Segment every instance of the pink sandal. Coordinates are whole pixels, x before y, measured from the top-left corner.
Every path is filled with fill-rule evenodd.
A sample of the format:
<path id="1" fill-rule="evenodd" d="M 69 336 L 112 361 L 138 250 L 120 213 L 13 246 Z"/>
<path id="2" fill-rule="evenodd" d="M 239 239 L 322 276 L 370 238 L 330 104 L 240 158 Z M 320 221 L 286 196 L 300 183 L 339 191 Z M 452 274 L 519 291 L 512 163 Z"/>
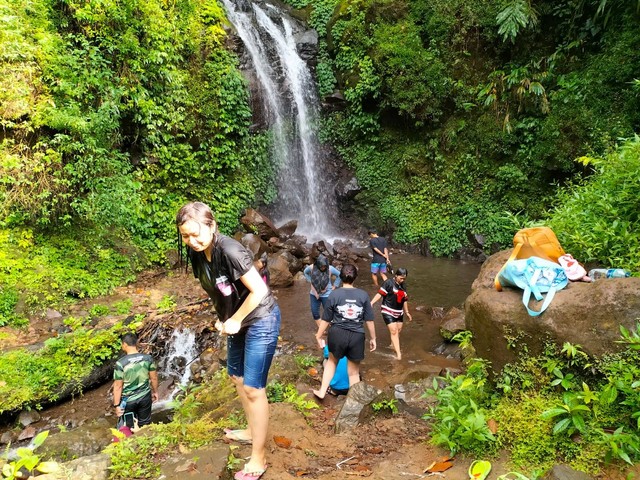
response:
<path id="1" fill-rule="evenodd" d="M 235 473 L 234 478 L 236 480 L 258 480 L 263 476 L 267 469 L 267 464 L 261 471 L 248 472 L 246 469 L 246 465 L 241 471 Z"/>

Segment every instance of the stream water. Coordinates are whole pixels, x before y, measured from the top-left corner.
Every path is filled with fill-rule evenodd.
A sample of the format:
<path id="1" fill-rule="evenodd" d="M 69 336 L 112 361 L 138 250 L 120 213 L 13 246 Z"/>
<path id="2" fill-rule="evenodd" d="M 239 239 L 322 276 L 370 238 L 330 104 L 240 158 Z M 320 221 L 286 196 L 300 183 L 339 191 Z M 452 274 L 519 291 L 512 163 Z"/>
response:
<path id="1" fill-rule="evenodd" d="M 471 285 L 479 271 L 481 265 L 464 263 L 456 260 L 427 258 L 419 255 L 397 254 L 393 256 L 394 268 L 405 267 L 409 272 L 406 282 L 414 322 L 406 322 L 401 337 L 403 359 L 398 361 L 394 359 L 387 328 L 379 316 L 379 308 L 375 308 L 378 349 L 374 352 L 367 352 L 362 367 L 363 380 L 380 388 L 405 381 L 403 374 L 409 364 L 437 370 L 446 367 L 455 368 L 459 366 L 458 361 L 443 354 L 435 353 L 442 344 L 439 329 L 440 320 L 431 314 L 434 307 L 442 307 L 445 311 L 451 307 L 461 307 L 471 290 Z M 303 280 L 297 280 L 292 287 L 275 290 L 282 312 L 282 328 L 281 335 L 283 339 L 304 346 L 306 353 L 321 355 L 315 344 L 315 324 L 312 319 L 309 306 L 309 284 Z M 69 430 L 98 418 L 109 417 L 115 422 L 108 398 L 109 383 L 68 401 L 41 411 L 42 419 L 33 425 L 37 431 L 62 425 Z M 158 360 L 160 376 L 166 378 L 173 377 L 177 383 L 188 381 L 190 373 L 183 367 L 193 359 L 196 352 L 194 335 L 188 331 L 176 332 L 174 342 L 175 348 L 166 359 Z M 368 263 L 362 263 L 356 285 L 374 296 L 376 289 L 372 282 Z M 168 388 L 165 394 L 165 402 L 175 394 L 175 388 Z M 0 435 L 15 426 L 6 424 L 0 428 Z"/>

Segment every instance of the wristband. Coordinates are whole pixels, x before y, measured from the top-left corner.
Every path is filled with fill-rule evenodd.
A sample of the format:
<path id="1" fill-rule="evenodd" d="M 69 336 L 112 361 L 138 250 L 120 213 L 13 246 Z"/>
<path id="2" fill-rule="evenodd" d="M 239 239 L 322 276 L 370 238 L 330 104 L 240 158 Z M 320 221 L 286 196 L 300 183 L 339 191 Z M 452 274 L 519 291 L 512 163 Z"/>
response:
<path id="1" fill-rule="evenodd" d="M 118 403 L 117 405 L 113 405 L 114 408 L 118 408 L 120 406 Z"/>

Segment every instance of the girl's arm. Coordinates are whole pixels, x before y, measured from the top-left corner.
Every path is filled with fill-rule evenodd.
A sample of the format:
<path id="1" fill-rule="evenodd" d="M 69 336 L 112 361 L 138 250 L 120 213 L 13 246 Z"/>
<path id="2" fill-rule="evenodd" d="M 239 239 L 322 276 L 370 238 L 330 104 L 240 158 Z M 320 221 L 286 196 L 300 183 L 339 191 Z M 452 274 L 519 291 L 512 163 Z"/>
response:
<path id="1" fill-rule="evenodd" d="M 410 322 L 411 320 L 412 322 L 412 316 L 410 312 L 409 311 L 408 302 L 405 302 L 403 307 L 404 311 L 407 316 Z"/>
<path id="2" fill-rule="evenodd" d="M 382 298 L 382 295 L 380 293 L 376 293 L 376 294 L 371 301 L 371 302 L 372 307 L 376 302 Z"/>
<path id="3" fill-rule="evenodd" d="M 333 289 L 336 289 L 340 287 L 341 280 L 340 279 L 340 272 L 334 266 L 330 266 L 330 275 L 336 276 L 335 277 L 335 279 L 333 283 Z"/>
<path id="4" fill-rule="evenodd" d="M 320 320 L 317 332 L 315 336 L 316 339 L 318 344 L 319 348 L 323 349 L 325 345 L 323 344 L 325 343 L 323 337 L 324 333 L 329 326 L 330 326 L 330 322 L 328 322 L 324 320 Z"/>
<path id="5" fill-rule="evenodd" d="M 240 279 L 250 292 L 238 309 L 229 319 L 223 323 L 221 333 L 234 334 L 239 331 L 243 320 L 256 308 L 268 293 L 268 288 L 260 276 L 256 269 L 252 266 L 248 272 L 243 275 Z"/>

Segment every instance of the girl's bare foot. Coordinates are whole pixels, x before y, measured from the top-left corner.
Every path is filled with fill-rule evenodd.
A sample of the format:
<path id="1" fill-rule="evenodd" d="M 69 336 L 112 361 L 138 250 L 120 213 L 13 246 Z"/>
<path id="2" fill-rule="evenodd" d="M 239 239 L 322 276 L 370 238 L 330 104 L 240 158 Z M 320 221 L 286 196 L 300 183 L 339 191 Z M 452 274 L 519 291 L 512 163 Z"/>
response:
<path id="1" fill-rule="evenodd" d="M 396 356 L 397 361 L 398 360 L 401 360 L 402 358 L 401 352 L 400 354 L 399 352 Z"/>
<path id="2" fill-rule="evenodd" d="M 325 394 L 321 393 L 320 390 L 312 390 L 312 392 L 315 396 L 321 400 L 323 400 L 325 396 Z"/>

